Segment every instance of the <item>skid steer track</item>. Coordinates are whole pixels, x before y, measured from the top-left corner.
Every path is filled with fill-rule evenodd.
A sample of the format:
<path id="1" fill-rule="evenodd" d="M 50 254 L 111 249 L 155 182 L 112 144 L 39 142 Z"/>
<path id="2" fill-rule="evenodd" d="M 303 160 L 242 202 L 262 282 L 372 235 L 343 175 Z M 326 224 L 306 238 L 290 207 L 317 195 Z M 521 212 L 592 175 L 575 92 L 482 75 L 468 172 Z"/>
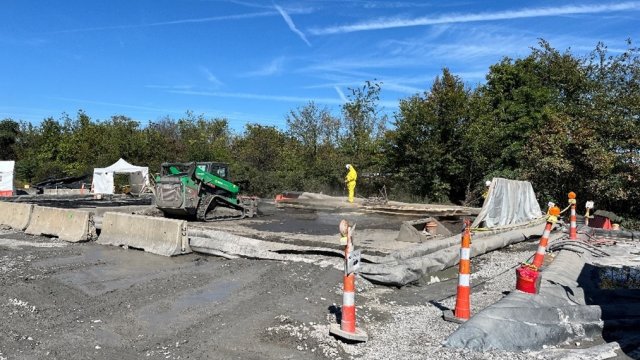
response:
<path id="1" fill-rule="evenodd" d="M 211 222 L 216 221 L 231 220 L 242 219 L 246 217 L 251 217 L 255 216 L 255 205 L 253 202 L 249 203 L 243 201 L 243 205 L 239 205 L 228 202 L 224 197 L 216 195 L 206 195 L 201 198 L 198 207 L 196 216 L 199 221 Z M 215 215 L 216 207 L 227 211 L 234 210 L 235 214 L 224 214 Z"/>

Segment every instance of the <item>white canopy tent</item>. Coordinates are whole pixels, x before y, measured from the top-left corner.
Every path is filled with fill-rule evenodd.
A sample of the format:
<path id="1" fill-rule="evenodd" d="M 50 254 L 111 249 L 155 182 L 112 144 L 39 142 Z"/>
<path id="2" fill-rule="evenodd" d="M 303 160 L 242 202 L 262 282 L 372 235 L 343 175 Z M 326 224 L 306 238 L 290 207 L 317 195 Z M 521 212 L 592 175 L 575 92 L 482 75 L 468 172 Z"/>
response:
<path id="1" fill-rule="evenodd" d="M 141 192 L 144 187 L 149 185 L 148 167 L 135 166 L 120 158 L 116 163 L 104 168 L 94 168 L 92 188 L 95 194 L 114 194 L 114 174 L 129 174 L 130 183 L 134 189 L 138 190 L 133 192 Z"/>
<path id="2" fill-rule="evenodd" d="M 13 183 L 13 177 L 14 171 L 15 161 L 0 161 L 0 196 L 13 196 L 13 192 L 14 188 Z"/>

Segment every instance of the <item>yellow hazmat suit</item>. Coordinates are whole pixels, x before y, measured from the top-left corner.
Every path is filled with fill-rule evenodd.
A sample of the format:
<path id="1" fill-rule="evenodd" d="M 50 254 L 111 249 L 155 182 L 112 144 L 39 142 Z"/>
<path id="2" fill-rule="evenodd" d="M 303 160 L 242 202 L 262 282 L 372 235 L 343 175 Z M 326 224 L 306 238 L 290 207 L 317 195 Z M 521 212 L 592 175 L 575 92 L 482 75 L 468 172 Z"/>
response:
<path id="1" fill-rule="evenodd" d="M 352 165 L 349 164 L 346 166 L 348 170 L 347 176 L 346 174 L 345 178 L 345 182 L 347 186 L 348 190 L 348 201 L 353 204 L 354 200 L 355 190 L 357 177 L 357 173 L 355 169 Z"/>

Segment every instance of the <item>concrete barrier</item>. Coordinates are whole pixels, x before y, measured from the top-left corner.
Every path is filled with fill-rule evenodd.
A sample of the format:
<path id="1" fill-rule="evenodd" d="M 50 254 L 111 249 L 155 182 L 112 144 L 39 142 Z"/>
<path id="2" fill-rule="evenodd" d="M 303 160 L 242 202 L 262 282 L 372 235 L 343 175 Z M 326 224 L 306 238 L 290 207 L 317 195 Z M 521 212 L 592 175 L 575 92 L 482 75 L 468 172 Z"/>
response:
<path id="1" fill-rule="evenodd" d="M 31 218 L 34 206 L 33 204 L 28 204 L 4 202 L 0 202 L 0 225 L 8 226 L 14 229 L 22 231 L 28 226 Z"/>
<path id="2" fill-rule="evenodd" d="M 100 235 L 97 241 L 99 244 L 131 247 L 145 250 L 145 251 L 160 255 L 169 256 L 190 253 L 191 249 L 189 245 L 187 234 L 187 221 L 121 213 L 106 212 L 102 219 L 102 227 Z"/>
<path id="3" fill-rule="evenodd" d="M 53 189 L 44 189 L 43 192 L 44 195 L 82 195 L 89 194 L 89 190 L 83 189 L 79 189 L 55 188 Z"/>
<path id="4" fill-rule="evenodd" d="M 77 210 L 35 206 L 32 213 L 31 220 L 25 232 L 32 235 L 40 235 L 55 236 L 63 240 L 70 242 L 78 242 L 87 241 L 95 238 L 95 228 L 93 224 L 93 215 L 89 212 Z"/>

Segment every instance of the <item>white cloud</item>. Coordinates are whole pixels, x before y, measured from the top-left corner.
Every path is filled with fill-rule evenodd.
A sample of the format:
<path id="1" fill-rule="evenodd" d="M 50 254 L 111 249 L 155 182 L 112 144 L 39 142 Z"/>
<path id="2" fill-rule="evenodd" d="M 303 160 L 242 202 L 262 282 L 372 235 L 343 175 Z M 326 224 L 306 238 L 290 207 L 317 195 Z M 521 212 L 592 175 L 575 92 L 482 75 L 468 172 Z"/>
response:
<path id="1" fill-rule="evenodd" d="M 236 98 L 256 100 L 262 100 L 286 102 L 294 102 L 294 103 L 314 101 L 321 103 L 334 104 L 341 104 L 341 100 L 336 98 L 318 98 L 294 96 L 276 95 L 270 95 L 247 93 L 212 92 L 198 91 L 189 91 L 176 90 L 168 92 L 179 94 L 204 96 L 217 97 Z"/>
<path id="2" fill-rule="evenodd" d="M 200 69 L 204 74 L 208 82 L 212 83 L 217 89 L 225 84 L 217 78 L 209 69 L 201 65 Z"/>
<path id="3" fill-rule="evenodd" d="M 183 111 L 178 111 L 170 109 L 161 108 L 144 106 L 116 103 L 83 99 L 74 98 L 58 97 L 49 97 L 50 99 L 77 103 L 88 104 L 101 105 L 105 106 L 131 109 L 151 111 L 155 112 L 172 113 L 178 113 Z"/>
<path id="4" fill-rule="evenodd" d="M 285 12 L 283 8 L 279 6 L 274 4 L 274 6 L 283 18 L 289 27 L 291 31 L 298 35 L 309 47 L 311 47 L 311 43 L 307 40 L 306 36 L 296 27 L 292 19 L 287 12 Z"/>
<path id="5" fill-rule="evenodd" d="M 155 89 L 168 90 L 188 90 L 193 88 L 195 86 L 191 85 L 167 85 L 147 84 L 149 85 L 144 85 L 145 88 Z"/>
<path id="6" fill-rule="evenodd" d="M 283 62 L 284 64 L 285 58 L 283 57 L 278 57 L 267 64 L 263 67 L 257 70 L 248 72 L 241 76 L 250 77 L 269 76 L 278 74 L 282 72 Z"/>
<path id="7" fill-rule="evenodd" d="M 513 10 L 464 14 L 458 14 L 444 15 L 437 17 L 399 18 L 386 18 L 346 25 L 333 26 L 322 28 L 313 28 L 308 31 L 315 35 L 324 35 L 385 29 L 443 24 L 474 22 L 517 19 L 528 18 L 573 15 L 588 14 L 635 10 L 640 10 L 640 2 L 623 2 L 623 3 L 576 5 L 571 5 L 555 7 L 529 8 L 518 10 Z"/>

